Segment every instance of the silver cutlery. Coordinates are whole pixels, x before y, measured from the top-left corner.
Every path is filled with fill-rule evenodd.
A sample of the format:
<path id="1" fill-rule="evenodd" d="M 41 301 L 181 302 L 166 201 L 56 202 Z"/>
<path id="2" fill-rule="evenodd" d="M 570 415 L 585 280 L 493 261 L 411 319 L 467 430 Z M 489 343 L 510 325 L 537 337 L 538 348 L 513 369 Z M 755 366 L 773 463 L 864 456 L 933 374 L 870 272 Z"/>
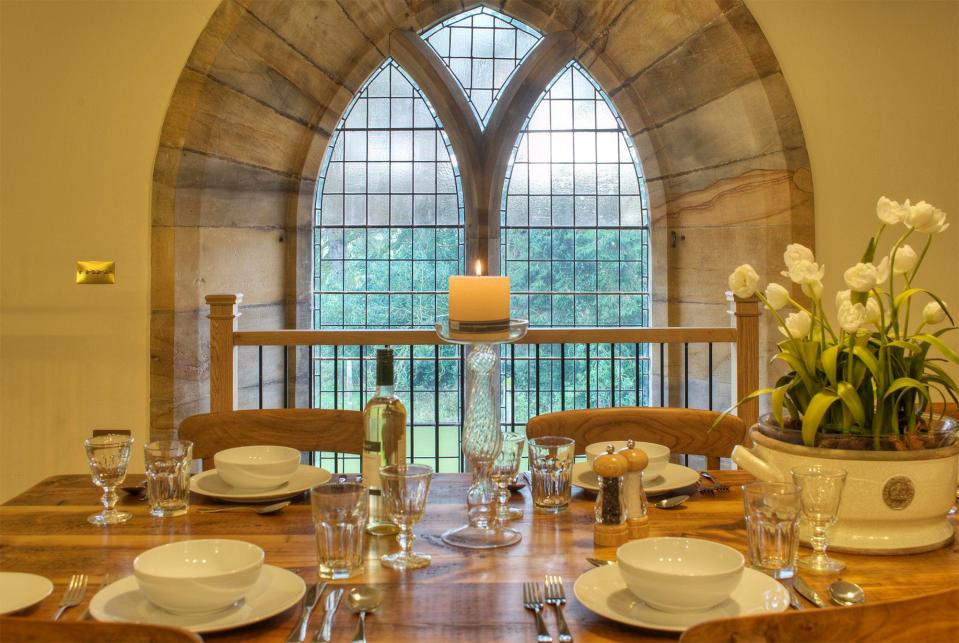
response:
<path id="1" fill-rule="evenodd" d="M 701 470 L 700 474 L 703 478 L 713 483 L 711 487 L 703 488 L 700 491 L 709 494 L 717 492 L 725 492 L 729 491 L 729 487 L 725 484 L 719 481 L 713 476 L 707 472 Z"/>
<path id="2" fill-rule="evenodd" d="M 611 561 L 602 559 L 592 558 L 587 557 L 586 560 L 592 565 L 598 567 L 615 564 L 615 561 Z"/>
<path id="3" fill-rule="evenodd" d="M 805 609 L 798 597 L 794 589 L 790 587 L 783 585 L 786 587 L 789 597 L 789 602 L 791 607 L 796 610 L 801 610 Z"/>
<path id="4" fill-rule="evenodd" d="M 257 514 L 263 515 L 275 513 L 290 505 L 291 501 L 283 501 L 267 505 L 251 505 L 253 506 L 240 505 L 217 508 L 210 508 L 202 507 L 197 510 L 200 513 L 210 513 L 240 511 L 251 511 Z"/>
<path id="5" fill-rule="evenodd" d="M 571 643 L 573 638 L 566 621 L 563 612 L 563 607 L 566 602 L 565 592 L 561 576 L 553 576 L 547 575 L 545 579 L 545 602 L 554 606 L 559 633 L 559 639 L 560 643 Z"/>
<path id="6" fill-rule="evenodd" d="M 860 604 L 865 602 L 865 594 L 863 589 L 858 585 L 851 582 L 839 579 L 831 583 L 828 588 L 828 592 L 833 602 L 841 606 L 851 606 Z"/>
<path id="7" fill-rule="evenodd" d="M 377 588 L 370 586 L 361 586 L 352 588 L 349 593 L 347 598 L 350 609 L 355 613 L 359 614 L 358 626 L 353 638 L 352 643 L 366 643 L 365 632 L 365 617 L 368 612 L 374 612 L 380 605 L 382 598 L 382 592 Z"/>
<path id="8" fill-rule="evenodd" d="M 317 631 L 313 639 L 314 643 L 329 643 L 331 640 L 331 628 L 334 617 L 344 593 L 344 589 L 338 588 L 329 593 L 325 600 L 325 612 L 321 626 Z"/>
<path id="9" fill-rule="evenodd" d="M 682 504 L 689 499 L 690 495 L 678 495 L 669 497 L 656 501 L 650 503 L 652 506 L 663 509 L 667 509 L 676 507 Z"/>
<path id="10" fill-rule="evenodd" d="M 541 614 L 544 605 L 540 597 L 538 585 L 532 582 L 526 582 L 524 585 L 524 607 L 534 612 L 536 621 L 537 635 L 537 643 L 553 643 L 553 639 L 546 626 Z"/>
<path id="11" fill-rule="evenodd" d="M 801 595 L 812 603 L 817 607 L 826 607 L 826 604 L 816 591 L 811 588 L 802 578 L 796 576 L 794 579 L 794 586 L 796 590 Z"/>
<path id="12" fill-rule="evenodd" d="M 115 581 L 119 579 L 119 576 L 114 574 L 105 574 L 103 577 L 97 591 L 101 590 L 113 583 Z M 92 618 L 90 611 L 89 604 L 83 613 L 77 620 L 87 620 Z"/>
<path id="13" fill-rule="evenodd" d="M 71 579 L 59 605 L 59 607 L 52 620 L 57 621 L 64 612 L 69 608 L 78 605 L 82 600 L 86 590 L 88 580 L 86 574 L 74 574 Z"/>
<path id="14" fill-rule="evenodd" d="M 312 612 L 327 584 L 326 582 L 314 584 L 307 592 L 304 597 L 301 616 L 299 621 L 290 632 L 286 640 L 287 643 L 303 643 L 306 639 L 309 620 Z"/>

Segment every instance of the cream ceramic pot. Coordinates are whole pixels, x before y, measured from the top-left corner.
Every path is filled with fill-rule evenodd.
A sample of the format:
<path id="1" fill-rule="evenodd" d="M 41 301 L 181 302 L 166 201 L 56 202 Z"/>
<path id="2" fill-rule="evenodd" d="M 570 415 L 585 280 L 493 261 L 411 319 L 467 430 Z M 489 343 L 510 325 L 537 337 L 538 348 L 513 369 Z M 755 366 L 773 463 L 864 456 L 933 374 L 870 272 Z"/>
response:
<path id="1" fill-rule="evenodd" d="M 955 502 L 959 443 L 939 448 L 911 451 L 865 451 L 811 447 L 780 441 L 763 434 L 755 427 L 749 432 L 754 445 L 751 449 L 743 446 L 736 446 L 731 457 L 736 464 L 761 480 L 772 482 L 791 482 L 790 468 L 819 463 L 846 469 L 847 478 L 839 510 L 839 520 L 827 532 L 830 550 L 875 554 L 904 554 L 935 550 L 953 541 L 954 528 L 946 517 Z M 800 534 L 802 540 L 808 543 L 809 529 L 803 525 Z"/>

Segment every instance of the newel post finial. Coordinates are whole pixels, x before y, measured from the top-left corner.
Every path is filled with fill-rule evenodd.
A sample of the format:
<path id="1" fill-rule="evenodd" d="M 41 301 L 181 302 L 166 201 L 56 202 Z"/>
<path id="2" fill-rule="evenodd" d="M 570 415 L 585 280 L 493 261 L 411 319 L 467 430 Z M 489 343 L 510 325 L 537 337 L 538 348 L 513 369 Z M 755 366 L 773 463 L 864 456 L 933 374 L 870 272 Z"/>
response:
<path id="1" fill-rule="evenodd" d="M 205 299 L 210 308 L 207 316 L 210 321 L 210 412 L 230 411 L 235 409 L 238 395 L 237 388 L 238 379 L 237 372 L 237 349 L 234 343 L 233 333 L 237 330 L 239 315 L 238 306 L 242 301 L 242 294 L 216 294 L 206 295 Z"/>

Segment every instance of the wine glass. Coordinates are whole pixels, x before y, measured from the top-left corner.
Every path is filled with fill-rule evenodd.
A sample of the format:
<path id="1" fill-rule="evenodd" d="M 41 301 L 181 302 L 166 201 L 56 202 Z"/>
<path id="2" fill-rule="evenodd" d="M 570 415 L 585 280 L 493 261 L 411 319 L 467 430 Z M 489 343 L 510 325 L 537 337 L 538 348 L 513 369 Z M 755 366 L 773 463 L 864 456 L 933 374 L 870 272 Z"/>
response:
<path id="1" fill-rule="evenodd" d="M 816 573 L 835 573 L 845 568 L 845 563 L 829 558 L 826 553 L 827 545 L 826 530 L 837 521 L 839 506 L 846 477 L 846 471 L 817 464 L 793 468 L 791 472 L 795 484 L 800 487 L 802 513 L 813 529 L 810 543 L 813 549 L 813 554 L 801 557 L 796 561 L 799 567 Z"/>
<path id="2" fill-rule="evenodd" d="M 510 432 L 503 432 L 502 449 L 495 459 L 491 472 L 492 479 L 497 486 L 497 494 L 498 502 L 496 516 L 496 522 L 501 526 L 510 520 L 522 519 L 523 513 L 521 509 L 508 507 L 509 495 L 508 485 L 517 475 L 526 440 L 524 436 Z"/>
<path id="3" fill-rule="evenodd" d="M 134 438 L 129 436 L 114 434 L 108 434 L 85 439 L 84 444 L 93 483 L 103 489 L 102 502 L 104 509 L 99 513 L 90 515 L 87 519 L 91 524 L 102 526 L 125 523 L 133 517 L 132 513 L 115 510 L 118 497 L 115 490 L 124 480 Z"/>
<path id="4" fill-rule="evenodd" d="M 431 556 L 413 552 L 411 547 L 415 538 L 411 527 L 422 518 L 427 500 L 433 469 L 427 465 L 409 464 L 383 466 L 380 471 L 382 499 L 387 513 L 400 530 L 396 537 L 402 551 L 384 555 L 380 558 L 384 565 L 399 570 L 422 568 L 431 565 Z"/>

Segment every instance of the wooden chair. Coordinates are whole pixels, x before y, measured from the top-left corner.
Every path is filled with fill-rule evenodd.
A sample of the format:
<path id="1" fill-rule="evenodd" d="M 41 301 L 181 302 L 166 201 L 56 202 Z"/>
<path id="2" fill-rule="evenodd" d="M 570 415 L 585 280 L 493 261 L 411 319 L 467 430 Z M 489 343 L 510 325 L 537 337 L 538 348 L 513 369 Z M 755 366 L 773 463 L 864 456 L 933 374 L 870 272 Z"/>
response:
<path id="1" fill-rule="evenodd" d="M 53 641 L 60 643 L 100 643 L 106 641 L 122 643 L 202 643 L 202 639 L 194 633 L 178 628 L 163 626 L 120 623 L 101 623 L 93 621 L 63 621 L 57 622 L 15 617 L 1 617 L 0 622 L 0 639 L 5 643 L 47 643 Z"/>
<path id="2" fill-rule="evenodd" d="M 178 434 L 182 439 L 194 442 L 193 457 L 204 459 L 204 468 L 212 467 L 212 455 L 221 450 L 234 447 L 257 445 L 281 445 L 305 451 L 325 451 L 356 454 L 361 454 L 364 436 L 363 414 L 359 411 L 316 409 L 264 409 L 221 412 L 196 415 L 185 418 L 180 425 Z"/>
<path id="3" fill-rule="evenodd" d="M 576 442 L 576 454 L 582 454 L 587 445 L 597 442 L 632 439 L 661 444 L 669 447 L 674 452 L 707 456 L 707 469 L 719 469 L 719 458 L 729 456 L 734 446 L 743 442 L 747 427 L 737 416 L 726 416 L 714 429 L 709 428 L 720 414 L 712 411 L 650 407 L 623 407 L 564 411 L 546 414 L 530 418 L 526 432 L 528 438 L 551 435 L 573 438 Z"/>
<path id="4" fill-rule="evenodd" d="M 867 603 L 861 606 L 805 610 L 718 620 L 702 623 L 687 630 L 680 639 L 680 643 L 704 643 L 801 642 L 814 641 L 818 643 L 864 641 L 874 641 L 910 643 L 914 641 L 956 641 L 959 630 L 959 587 L 934 594 L 887 602 Z"/>

